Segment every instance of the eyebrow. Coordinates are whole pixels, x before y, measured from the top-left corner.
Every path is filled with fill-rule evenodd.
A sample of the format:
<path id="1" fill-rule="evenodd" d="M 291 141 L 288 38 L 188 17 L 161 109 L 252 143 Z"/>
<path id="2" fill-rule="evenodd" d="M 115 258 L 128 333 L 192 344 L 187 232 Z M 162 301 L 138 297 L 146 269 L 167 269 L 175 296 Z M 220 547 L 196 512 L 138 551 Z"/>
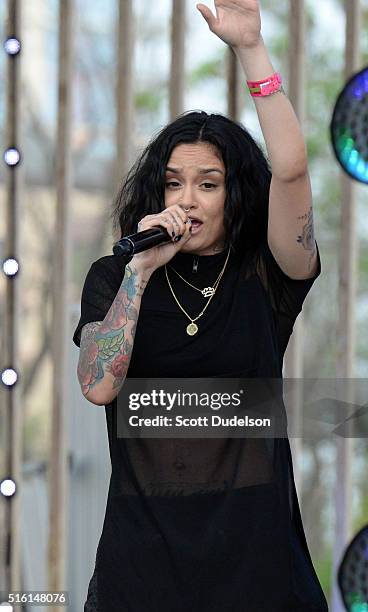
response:
<path id="1" fill-rule="evenodd" d="M 207 174 L 213 172 L 217 172 L 223 174 L 224 174 L 223 171 L 217 168 L 200 168 L 199 170 L 199 174 Z M 181 169 L 182 168 L 177 168 L 169 167 L 167 166 L 166 170 L 175 173 L 180 173 Z"/>

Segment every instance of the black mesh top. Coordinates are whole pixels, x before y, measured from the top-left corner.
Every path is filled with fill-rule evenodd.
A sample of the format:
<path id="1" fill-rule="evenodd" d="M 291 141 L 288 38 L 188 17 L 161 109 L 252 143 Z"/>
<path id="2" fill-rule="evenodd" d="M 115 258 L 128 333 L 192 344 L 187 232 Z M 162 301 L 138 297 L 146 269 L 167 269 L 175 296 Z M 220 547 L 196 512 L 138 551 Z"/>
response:
<path id="1" fill-rule="evenodd" d="M 289 438 L 207 438 L 195 439 L 117 438 L 117 400 L 105 407 L 112 470 L 104 523 L 96 557 L 96 564 L 85 609 L 103 612 L 327 612 L 327 603 L 312 564 L 303 528 L 294 481 Z M 294 280 L 283 273 L 265 241 L 258 251 L 258 265 L 252 266 L 257 259 L 232 252 L 218 289 L 204 315 L 198 320 L 199 332 L 189 337 L 185 331 L 188 320 L 178 307 L 169 289 L 163 267 L 156 270 L 150 279 L 143 294 L 127 378 L 254 377 L 282 377 L 283 356 L 296 318 L 311 287 L 322 270 L 318 251 L 318 271 L 312 279 Z M 72 340 L 79 346 L 81 328 L 88 322 L 104 320 L 124 277 L 123 258 L 112 255 L 102 257 L 91 265 L 83 287 L 80 318 Z M 178 252 L 169 264 L 191 283 L 201 288 L 212 284 L 222 268 L 227 253 L 199 257 L 198 270 L 193 272 L 193 255 Z M 208 300 L 187 285 L 168 268 L 169 277 L 179 301 L 194 319 Z"/>

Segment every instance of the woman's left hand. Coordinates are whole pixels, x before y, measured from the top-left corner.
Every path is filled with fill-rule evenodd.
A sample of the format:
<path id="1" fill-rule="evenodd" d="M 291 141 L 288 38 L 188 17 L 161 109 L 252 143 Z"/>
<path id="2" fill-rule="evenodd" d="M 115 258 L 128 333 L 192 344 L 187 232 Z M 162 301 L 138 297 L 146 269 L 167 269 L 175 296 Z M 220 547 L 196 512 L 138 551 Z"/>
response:
<path id="1" fill-rule="evenodd" d="M 216 18 L 209 8 L 203 4 L 197 4 L 196 6 L 206 21 L 211 31 L 216 34 L 219 38 L 232 47 L 247 48 L 257 45 L 261 38 L 261 22 L 259 0 L 215 0 Z"/>

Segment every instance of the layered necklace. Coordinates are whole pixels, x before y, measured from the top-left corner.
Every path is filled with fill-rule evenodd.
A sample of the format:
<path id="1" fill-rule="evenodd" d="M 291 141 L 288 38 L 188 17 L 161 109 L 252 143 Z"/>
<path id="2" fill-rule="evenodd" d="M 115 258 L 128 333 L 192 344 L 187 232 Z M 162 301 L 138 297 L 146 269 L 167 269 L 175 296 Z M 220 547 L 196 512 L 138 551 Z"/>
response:
<path id="1" fill-rule="evenodd" d="M 202 310 L 197 316 L 193 318 L 187 313 L 183 307 L 179 302 L 174 292 L 169 279 L 167 270 L 167 266 L 165 264 L 165 272 L 167 281 L 171 292 L 176 302 L 179 307 L 189 320 L 191 322 L 187 325 L 186 330 L 187 334 L 191 336 L 195 335 L 198 331 L 198 326 L 195 322 L 202 316 L 209 305 L 217 289 L 226 267 L 229 258 L 231 247 L 229 248 L 226 259 L 223 267 L 213 285 L 200 289 L 189 282 L 185 279 L 171 266 L 169 266 L 183 281 L 194 289 L 198 291 L 205 297 L 209 298 L 205 306 Z"/>

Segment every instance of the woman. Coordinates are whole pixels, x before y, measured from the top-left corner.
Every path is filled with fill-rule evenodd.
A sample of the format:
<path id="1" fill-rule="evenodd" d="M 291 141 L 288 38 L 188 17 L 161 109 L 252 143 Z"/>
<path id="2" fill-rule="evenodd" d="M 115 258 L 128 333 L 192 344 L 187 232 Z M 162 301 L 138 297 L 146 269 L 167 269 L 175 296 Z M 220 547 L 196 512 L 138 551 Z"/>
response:
<path id="1" fill-rule="evenodd" d="M 272 173 L 263 152 L 244 127 L 221 115 L 192 112 L 181 115 L 153 139 L 127 176 L 114 205 L 113 218 L 122 235 L 158 226 L 167 228 L 171 241 L 134 256 L 129 262 L 118 256 L 104 256 L 91 265 L 82 292 L 81 316 L 72 340 L 81 347 L 78 374 L 83 394 L 93 403 L 105 406 L 112 470 L 105 519 L 96 557 L 96 566 L 89 588 L 85 611 L 112 612 L 195 612 L 326 612 L 327 604 L 311 561 L 301 519 L 293 477 L 292 460 L 287 436 L 263 438 L 123 438 L 117 436 L 117 396 L 126 378 L 282 378 L 283 357 L 293 326 L 307 294 L 322 268 L 313 232 L 312 202 L 304 140 L 293 109 L 277 78 L 257 97 L 260 87 L 251 82 L 265 80 L 275 74 L 261 36 L 259 3 L 253 0 L 215 2 L 217 17 L 204 4 L 196 5 L 213 32 L 233 48 L 241 61 L 256 106 L 271 162 Z"/>

